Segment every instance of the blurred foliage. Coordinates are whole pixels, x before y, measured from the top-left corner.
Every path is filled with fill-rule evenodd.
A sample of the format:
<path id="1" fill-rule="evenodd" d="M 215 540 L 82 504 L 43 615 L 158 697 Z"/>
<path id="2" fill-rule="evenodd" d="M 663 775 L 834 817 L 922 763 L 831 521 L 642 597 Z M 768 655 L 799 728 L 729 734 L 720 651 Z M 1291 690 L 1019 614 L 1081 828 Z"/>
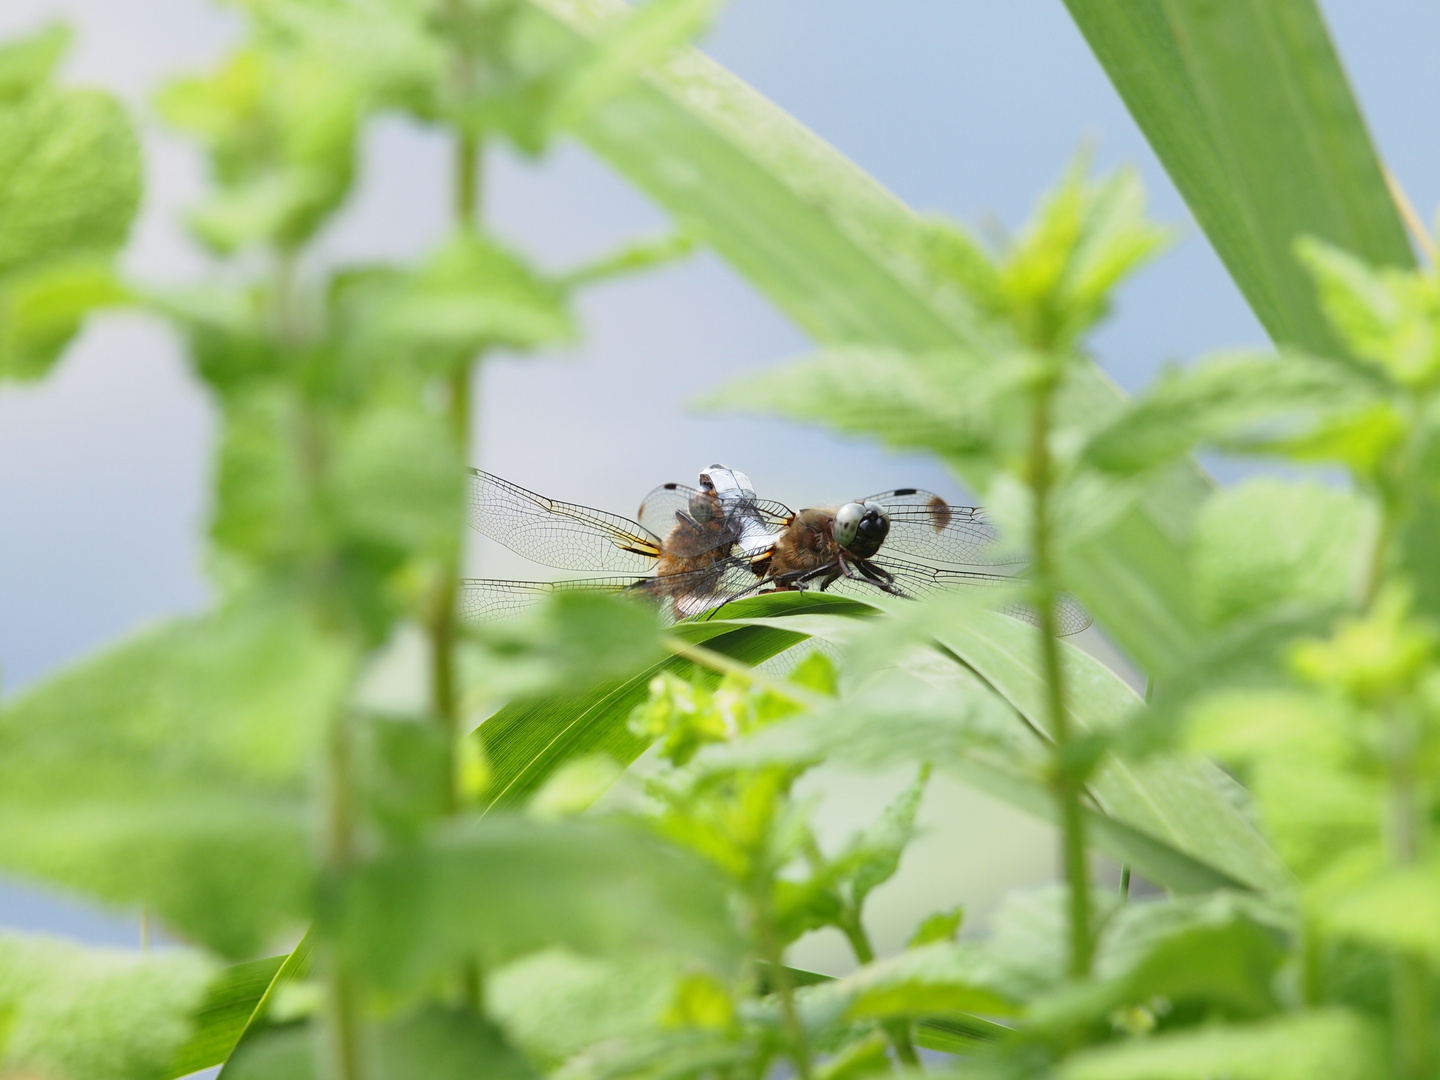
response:
<path id="1" fill-rule="evenodd" d="M 207 559 L 217 596 L 209 612 L 156 625 L 0 703 L 0 867 L 152 918 L 191 945 L 137 955 L 13 935 L 0 940 L 0 1070 L 20 1077 L 172 1077 L 224 1062 L 224 1077 L 761 1078 L 848 1080 L 931 1064 L 973 1078 L 1431 1077 L 1440 962 L 1440 581 L 1433 556 L 1440 523 L 1440 276 L 1405 259 L 1380 172 L 1313 3 L 1068 5 L 1279 347 L 1201 358 L 1126 401 L 1097 378 L 1087 342 L 1122 281 L 1166 242 L 1131 171 L 1096 178 L 1078 161 L 1016 234 L 987 247 L 954 221 L 912 215 L 799 125 L 685 46 L 714 16 L 706 0 L 237 0 L 244 39 L 211 70 L 173 80 L 157 97 L 158 116 L 205 155 L 211 182 L 186 221 L 216 268 L 203 282 L 128 281 L 113 264 L 140 196 L 137 141 L 113 98 L 54 81 L 69 35 L 54 26 L 0 47 L 0 377 L 41 377 L 95 309 L 129 304 L 175 327 L 219 416 Z M 768 593 L 670 628 L 644 607 L 577 590 L 501 625 L 457 625 L 474 369 L 492 351 L 531 352 L 576 340 L 575 290 L 682 255 L 699 241 L 713 246 L 815 337 L 819 352 L 711 395 L 707 405 L 759 409 L 936 456 L 982 494 L 1007 542 L 1033 560 L 1011 589 L 904 604 L 800 592 Z M 866 906 L 899 872 L 937 770 L 1060 826 L 1065 882 L 1014 897 L 974 932 L 954 905 L 922 918 L 897 956 L 876 955 Z M 480 174 L 487 146 L 538 154 L 576 134 L 675 216 L 678 231 L 548 275 L 483 225 Z M 327 263 L 317 244 L 351 195 L 369 125 L 394 113 L 439 131 L 454 146 L 453 230 L 414 264 Z M 828 844 L 797 784 L 826 762 L 914 776 L 870 826 Z M 1048 632 L 1073 593 L 1147 672 L 1151 694 Z M 1188 460 L 1197 451 L 1265 458 L 1301 470 L 1213 490 Z M 838 979 L 786 966 L 790 946 L 822 929 L 849 943 L 855 968 Z M 1157 887 L 1143 899 L 1096 888 L 1086 860 L 1104 850 Z M 419 639 L 411 694 L 373 691 Z M 823 642 L 782 669 L 758 665 L 807 641 Z"/>

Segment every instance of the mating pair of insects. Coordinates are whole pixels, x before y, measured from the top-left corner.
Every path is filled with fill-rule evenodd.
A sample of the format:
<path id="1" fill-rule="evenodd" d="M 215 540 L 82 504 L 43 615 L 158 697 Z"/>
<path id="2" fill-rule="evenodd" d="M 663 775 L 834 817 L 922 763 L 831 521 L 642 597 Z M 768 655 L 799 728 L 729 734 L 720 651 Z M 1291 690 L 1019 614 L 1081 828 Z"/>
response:
<path id="1" fill-rule="evenodd" d="M 913 598 L 940 590 L 1010 585 L 1026 560 L 998 547 L 996 534 L 977 508 L 953 506 L 936 494 L 912 488 L 895 489 L 831 508 L 792 510 L 780 503 L 758 499 L 746 474 L 715 464 L 700 474 L 698 488 L 669 482 L 645 498 L 636 521 L 576 504 L 549 499 L 482 470 L 470 469 L 469 515 L 473 527 L 529 560 L 555 568 L 616 575 L 557 582 L 467 580 L 462 584 L 461 611 L 466 618 L 485 619 L 518 612 L 549 592 L 572 589 L 634 593 L 650 598 L 675 620 L 700 615 L 760 591 L 817 589 L 859 593 L 877 591 Z M 1058 613 L 1059 633 L 1074 634 L 1089 625 L 1088 613 L 1065 597 Z M 999 609 L 1031 622 L 1035 617 L 1023 605 L 1007 604 Z"/>

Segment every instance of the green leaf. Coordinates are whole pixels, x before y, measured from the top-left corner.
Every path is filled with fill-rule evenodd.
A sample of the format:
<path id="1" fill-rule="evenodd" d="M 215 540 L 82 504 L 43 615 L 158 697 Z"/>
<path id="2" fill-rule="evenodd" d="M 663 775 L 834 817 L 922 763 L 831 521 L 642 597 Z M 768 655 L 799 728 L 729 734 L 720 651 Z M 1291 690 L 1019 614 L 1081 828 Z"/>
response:
<path id="1" fill-rule="evenodd" d="M 686 50 L 594 111 L 577 130 L 584 142 L 679 220 L 685 230 L 712 247 L 819 342 L 826 345 L 862 345 L 911 353 L 959 350 L 982 355 L 991 342 L 970 301 L 925 263 L 931 246 L 926 226 L 876 183 L 802 126 L 702 55 Z M 1156 669 L 1179 665 L 1194 643 L 1198 629 L 1182 586 L 1181 550 L 1188 517 L 1207 489 L 1194 469 L 1185 465 L 1154 481 L 1130 510 L 1076 550 L 1070 582 L 1098 619 L 1140 663 Z M 527 17 L 591 41 L 628 12 L 620 0 L 528 0 Z M 1082 376 L 1100 414 L 1113 409 L 1120 399 L 1114 389 L 1092 371 Z"/>
<path id="2" fill-rule="evenodd" d="M 661 64 L 678 49 L 689 44 L 707 28 L 719 4 L 717 0 L 650 0 L 600 38 L 585 58 L 565 74 L 552 105 L 552 123 L 561 128 L 573 127 L 589 113 L 613 97 L 637 78 L 643 70 Z"/>
<path id="3" fill-rule="evenodd" d="M 637 829 L 612 823 L 569 821 L 550 823 L 494 814 L 485 820 L 443 827 L 424 843 L 377 857 L 356 871 L 321 921 L 359 968 L 390 989 L 419 988 L 453 968 L 462 958 L 477 957 L 484 968 L 558 944 L 583 955 L 616 956 L 654 951 L 684 956 L 724 970 L 734 961 L 738 944 L 722 879 L 702 861 Z"/>
<path id="4" fill-rule="evenodd" d="M 936 944 L 910 950 L 896 957 L 871 964 L 829 987 L 848 998 L 847 1014 L 853 1018 L 943 1018 L 953 1014 L 1014 1015 L 1019 1011 L 1017 1002 L 1005 991 L 1002 977 L 983 951 L 966 944 Z"/>
<path id="5" fill-rule="evenodd" d="M 849 902 L 858 911 L 871 891 L 891 878 L 898 868 L 901 856 L 914 835 L 915 821 L 928 777 L 928 770 L 922 770 L 913 782 L 886 807 L 881 819 L 853 837 L 837 861 L 844 867 Z"/>
<path id="6" fill-rule="evenodd" d="M 234 965 L 221 971 L 206 989 L 204 997 L 194 1014 L 194 1028 L 188 1040 L 178 1051 L 166 1075 L 170 1077 L 182 1077 L 225 1061 L 246 1029 L 258 1005 L 287 958 L 283 956 L 274 956 Z"/>
<path id="7" fill-rule="evenodd" d="M 1088 463 L 1106 471 L 1129 475 L 1169 463 L 1202 447 L 1217 447 L 1238 452 L 1280 450 L 1320 434 L 1340 418 L 1353 416 L 1381 403 L 1380 386 L 1345 364 L 1298 355 L 1268 356 L 1239 354 L 1210 357 L 1190 367 L 1169 369 L 1129 408 L 1093 436 L 1084 454 Z"/>
<path id="8" fill-rule="evenodd" d="M 1386 869 L 1373 873 L 1349 888 L 1331 891 L 1319 906 L 1318 921 L 1327 933 L 1351 940 L 1365 942 L 1388 951 L 1427 957 L 1432 965 L 1440 962 L 1440 863 L 1432 858 L 1419 865 Z"/>
<path id="9" fill-rule="evenodd" d="M 1243 801 L 1243 792 L 1213 764 L 1200 760 L 1162 757 L 1135 764 L 1111 756 L 1089 782 L 1089 788 L 1106 814 L 1218 870 L 1221 874 L 1259 889 L 1283 889 L 1290 885 L 1290 876 L 1239 804 Z M 971 620 L 955 623 L 936 637 L 1009 702 L 1038 732 L 1047 730 L 1046 690 L 1033 628 L 1001 616 L 978 612 Z M 1137 695 L 1111 669 L 1067 643 L 1061 643 L 1064 685 L 1068 713 L 1076 731 L 1101 732 L 1128 717 L 1140 703 Z"/>
<path id="10" fill-rule="evenodd" d="M 1124 101 L 1263 325 L 1276 341 L 1324 353 L 1336 351 L 1335 337 L 1320 315 L 1310 283 L 1292 255 L 1298 236 L 1313 234 L 1380 265 L 1413 266 L 1414 260 L 1360 114 L 1314 0 L 1146 0 L 1118 5 L 1098 0 L 1066 0 L 1069 9 Z"/>
<path id="11" fill-rule="evenodd" d="M 666 658 L 660 640 L 661 622 L 655 609 L 627 598 L 580 591 L 559 591 L 534 610 L 514 619 L 475 627 L 470 633 L 481 645 L 471 674 L 487 694 L 508 697 L 530 694 L 580 695 L 602 681 L 628 677 L 639 670 L 652 670 Z"/>
<path id="12" fill-rule="evenodd" d="M 353 659 L 346 645 L 317 631 L 303 612 L 285 604 L 254 600 L 209 615 L 180 620 L 139 635 L 36 686 L 0 710 L 0 865 L 121 905 L 145 904 L 164 922 L 230 956 L 242 957 L 302 917 L 307 907 L 312 847 L 307 793 L 310 762 L 349 682 Z"/>
<path id="13" fill-rule="evenodd" d="M 1063 1080 L 1205 1080 L 1221 1075 L 1236 1080 L 1310 1080 L 1319 1075 L 1331 1080 L 1368 1080 L 1386 1074 L 1387 1040 L 1371 1021 L 1337 1008 L 1284 1016 L 1252 1025 L 1214 1027 L 1199 1031 L 1157 1035 L 1082 1051 L 1062 1064 L 1055 1074 Z"/>
<path id="14" fill-rule="evenodd" d="M 167 1069 L 190 1032 L 194 1010 L 201 1004 L 214 965 L 197 952 L 176 948 L 154 953 L 87 947 L 51 938 L 0 934 L 0 1013 L 7 1014 L 5 1038 L 0 1041 L 0 1072 L 7 1076 L 42 1076 L 59 1080 L 160 1080 L 177 1074 Z"/>
<path id="15" fill-rule="evenodd" d="M 534 1080 L 536 1074 L 493 1025 L 473 1012 L 432 1007 L 385 1021 L 374 1034 L 372 1063 L 375 1080 L 469 1080 L 477 1075 L 500 1080 Z M 305 1025 L 265 1034 L 239 1052 L 223 1074 L 230 1080 L 319 1080 L 320 1047 L 316 1046 L 318 1030 Z"/>
<path id="16" fill-rule="evenodd" d="M 522 349 L 574 339 L 575 328 L 559 287 L 544 280 L 518 258 L 491 241 L 469 232 L 453 237 L 432 254 L 415 275 L 376 280 L 371 287 L 359 289 L 349 302 L 360 310 L 355 314 L 357 347 L 376 351 L 383 362 L 393 362 L 393 350 L 402 349 L 414 354 L 417 362 L 433 368 L 468 362 L 478 350 L 496 346 Z"/>
<path id="17" fill-rule="evenodd" d="M 69 28 L 62 23 L 54 23 L 26 37 L 11 40 L 0 46 L 0 108 L 39 89 L 49 80 L 55 67 L 68 49 L 73 36 Z"/>
<path id="18" fill-rule="evenodd" d="M 0 378 L 33 379 L 44 375 L 80 328 L 85 317 L 96 309 L 128 302 L 130 294 L 105 261 L 94 258 L 51 263 L 14 274 L 0 284 Z"/>
<path id="19" fill-rule="evenodd" d="M 1288 937 L 1269 921 L 1255 917 L 1244 898 L 1221 893 L 1198 899 L 1132 904 L 1119 908 L 1104 928 L 1095 981 L 1066 987 L 1032 1004 L 1031 1016 L 1041 1027 L 1058 1028 L 1102 1022 L 1121 1007 L 1148 1008 L 1163 1000 L 1170 1011 L 1189 1016 L 1256 1019 L 1278 1010 L 1274 987 L 1278 971 L 1287 958 Z"/>
<path id="20" fill-rule="evenodd" d="M 229 1076 L 231 1065 L 242 1049 L 271 1029 L 271 1008 L 277 997 L 286 990 L 309 976 L 314 963 L 315 945 L 313 926 L 304 935 L 288 955 L 281 957 L 281 964 L 259 997 L 243 1026 L 220 1074 L 223 1078 Z"/>
<path id="21" fill-rule="evenodd" d="M 455 549 L 466 479 L 461 455 L 435 413 L 415 406 L 379 405 L 365 409 L 341 428 L 335 441 L 326 492 L 345 539 L 391 549 L 398 556 L 417 554 L 443 556 Z"/>
<path id="22" fill-rule="evenodd" d="M 1296 483 L 1266 478 L 1248 481 L 1219 491 L 1205 504 L 1194 533 L 1193 578 L 1199 607 L 1212 625 L 1259 613 L 1282 604 L 1308 604 L 1339 609 L 1359 594 L 1367 566 L 1369 536 L 1374 515 L 1372 508 L 1355 493 L 1313 482 Z"/>
<path id="23" fill-rule="evenodd" d="M 957 935 L 964 916 L 964 907 L 957 906 L 950 909 L 932 914 L 923 919 L 907 943 L 907 949 L 934 943 L 953 941 Z"/>
<path id="24" fill-rule="evenodd" d="M 483 798 L 484 811 L 521 806 L 556 770 L 569 761 L 603 753 L 623 766 L 635 760 L 651 742 L 636 735 L 628 727 L 630 715 L 648 696 L 650 681 L 663 669 L 685 674 L 693 668 L 687 661 L 669 657 L 622 682 L 603 685 L 577 696 L 513 702 L 496 712 L 476 731 L 493 771 Z M 735 626 L 718 620 L 701 620 L 678 627 L 676 633 L 722 655 L 751 664 L 758 663 L 804 640 L 805 634 L 772 627 Z M 796 615 L 821 608 L 853 615 L 872 610 L 848 599 L 799 593 L 777 593 L 727 606 L 726 613 L 789 612 Z"/>
<path id="25" fill-rule="evenodd" d="M 0 278 L 30 265 L 76 253 L 109 253 L 122 245 L 140 197 L 140 160 L 135 134 L 116 100 L 95 91 L 52 91 L 38 92 L 13 105 L 0 105 Z"/>

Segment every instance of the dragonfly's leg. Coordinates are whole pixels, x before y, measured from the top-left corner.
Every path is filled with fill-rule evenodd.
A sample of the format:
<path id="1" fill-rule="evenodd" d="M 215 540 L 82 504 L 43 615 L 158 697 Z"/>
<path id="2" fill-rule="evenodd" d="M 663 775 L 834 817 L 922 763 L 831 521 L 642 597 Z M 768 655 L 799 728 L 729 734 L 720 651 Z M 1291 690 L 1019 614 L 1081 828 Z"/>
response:
<path id="1" fill-rule="evenodd" d="M 905 595 L 894 583 L 894 576 L 887 571 L 867 561 L 856 561 L 856 567 L 866 579 L 875 584 L 885 592 L 898 596 Z"/>

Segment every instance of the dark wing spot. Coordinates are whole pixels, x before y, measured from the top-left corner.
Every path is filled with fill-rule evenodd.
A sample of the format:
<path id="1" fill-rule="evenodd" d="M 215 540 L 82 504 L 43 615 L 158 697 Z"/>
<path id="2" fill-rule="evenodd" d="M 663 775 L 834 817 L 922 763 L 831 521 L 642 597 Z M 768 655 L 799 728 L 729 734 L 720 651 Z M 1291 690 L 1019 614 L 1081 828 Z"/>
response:
<path id="1" fill-rule="evenodd" d="M 950 525 L 953 516 L 950 505 L 938 496 L 934 496 L 929 502 L 927 507 L 932 517 L 934 531 L 941 532 Z"/>
<path id="2" fill-rule="evenodd" d="M 900 489 L 896 489 L 892 494 L 898 497 L 913 495 L 917 493 L 918 489 L 910 488 L 904 488 Z"/>

